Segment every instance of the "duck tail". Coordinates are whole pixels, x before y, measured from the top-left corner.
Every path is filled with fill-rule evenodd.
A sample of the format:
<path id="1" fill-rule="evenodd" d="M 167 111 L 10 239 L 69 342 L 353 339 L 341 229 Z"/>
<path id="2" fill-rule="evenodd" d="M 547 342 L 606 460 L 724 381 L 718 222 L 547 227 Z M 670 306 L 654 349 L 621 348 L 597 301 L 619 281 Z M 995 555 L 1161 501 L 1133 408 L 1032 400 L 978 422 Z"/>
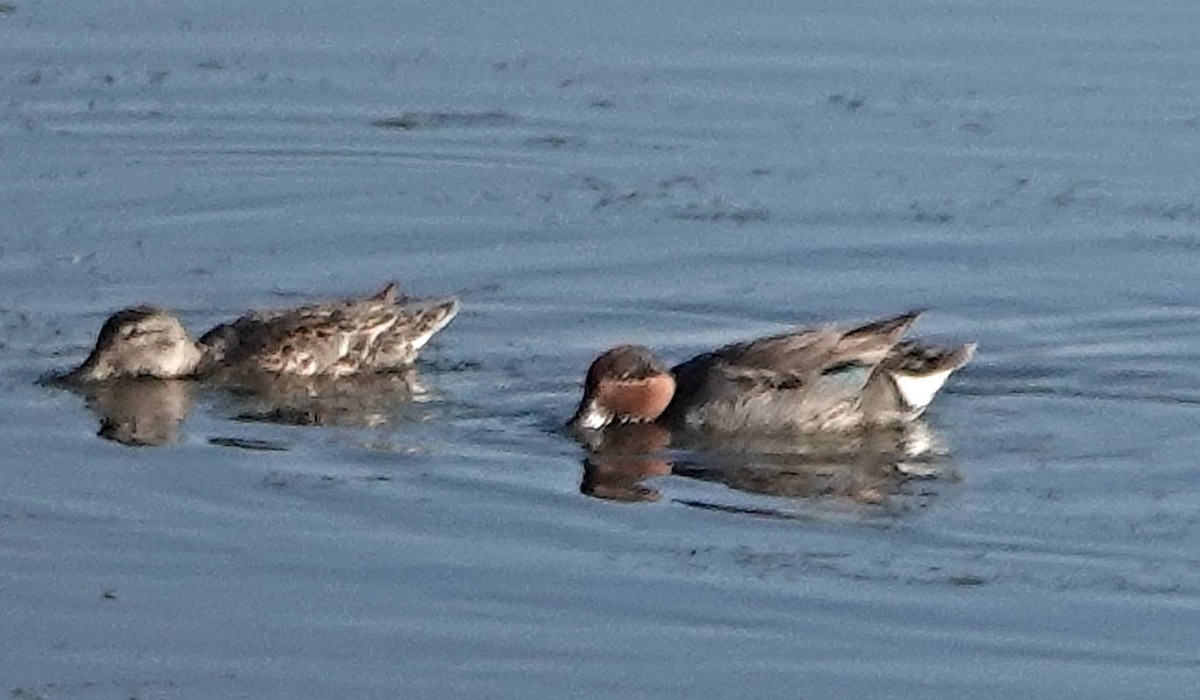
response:
<path id="1" fill-rule="evenodd" d="M 951 374 L 971 360 L 976 350 L 976 344 L 970 343 L 951 348 L 943 348 L 909 341 L 897 344 L 891 353 L 875 369 L 864 387 L 861 402 L 863 412 L 876 418 L 877 422 L 888 422 L 889 417 L 897 423 L 915 419 L 925 411 Z"/>
<path id="2" fill-rule="evenodd" d="M 404 307 L 404 311 L 409 318 L 408 323 L 404 324 L 406 333 L 411 334 L 412 338 L 410 342 L 414 349 L 420 349 L 438 332 L 451 322 L 460 311 L 460 301 L 454 297 L 444 298 L 426 300 Z"/>

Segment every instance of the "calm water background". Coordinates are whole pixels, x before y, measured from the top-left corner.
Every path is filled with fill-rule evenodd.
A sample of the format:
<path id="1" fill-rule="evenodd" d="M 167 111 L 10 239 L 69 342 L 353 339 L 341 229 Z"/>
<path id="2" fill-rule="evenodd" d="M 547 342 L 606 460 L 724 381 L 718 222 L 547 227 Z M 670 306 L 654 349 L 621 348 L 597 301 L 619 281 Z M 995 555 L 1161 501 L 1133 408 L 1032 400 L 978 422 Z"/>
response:
<path id="1" fill-rule="evenodd" d="M 54 2 L 19 1 L 0 9 L 0 488 L 0 690 L 21 698 L 636 697 L 1193 697 L 1200 682 L 1200 374 L 1200 209 L 1195 165 L 1200 162 L 1200 6 L 1193 2 L 712 2 L 396 3 Z M 930 418 L 951 451 L 944 477 L 907 488 L 886 507 L 761 495 L 678 475 L 650 479 L 654 503 L 615 503 L 581 495 L 582 451 L 552 429 L 574 408 L 582 372 L 597 349 L 635 339 L 676 360 L 715 344 L 814 320 L 858 318 L 928 306 L 921 332 L 981 342 L 980 356 L 940 397 Z M 133 449 L 96 438 L 96 418 L 77 395 L 36 386 L 39 374 L 79 362 L 107 312 L 146 300 L 174 308 L 197 330 L 253 307 L 368 290 L 393 277 L 414 293 L 461 295 L 466 310 L 426 354 L 420 373 L 429 390 L 380 427 L 293 427 L 235 421 L 226 397 L 200 394 L 174 446 Z M 235 449 L 256 440 L 285 450 Z"/>

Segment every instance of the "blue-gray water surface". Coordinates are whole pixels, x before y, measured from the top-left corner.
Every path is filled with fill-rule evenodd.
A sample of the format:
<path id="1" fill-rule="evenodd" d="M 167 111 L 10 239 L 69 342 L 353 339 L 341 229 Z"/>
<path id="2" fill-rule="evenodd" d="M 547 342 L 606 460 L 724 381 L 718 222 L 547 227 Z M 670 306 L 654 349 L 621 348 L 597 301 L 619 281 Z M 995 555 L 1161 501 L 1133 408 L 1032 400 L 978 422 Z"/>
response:
<path id="1" fill-rule="evenodd" d="M 1199 302 L 1200 7 L 1194 3 L 916 1 L 652 3 L 316 2 L 63 3 L 21 0 L 0 4 L 0 541 L 0 691 L 17 698 L 646 697 L 1192 698 L 1200 682 Z M 555 429 L 573 410 L 588 361 L 616 342 L 644 342 L 674 362 L 715 345 L 804 323 L 864 319 L 925 307 L 920 334 L 981 344 L 975 362 L 953 377 L 928 418 L 945 451 L 930 476 L 889 489 L 774 490 L 771 474 L 658 464 L 597 484 L 580 447 Z M 412 294 L 459 294 L 465 309 L 418 363 L 419 387 L 371 420 L 311 426 L 247 419 L 237 398 L 199 387 L 173 397 L 184 420 L 165 446 L 132 447 L 98 437 L 98 415 L 78 394 L 37 384 L 40 375 L 80 362 L 108 312 L 143 301 L 173 308 L 197 332 L 249 309 L 374 290 L 391 278 Z"/>

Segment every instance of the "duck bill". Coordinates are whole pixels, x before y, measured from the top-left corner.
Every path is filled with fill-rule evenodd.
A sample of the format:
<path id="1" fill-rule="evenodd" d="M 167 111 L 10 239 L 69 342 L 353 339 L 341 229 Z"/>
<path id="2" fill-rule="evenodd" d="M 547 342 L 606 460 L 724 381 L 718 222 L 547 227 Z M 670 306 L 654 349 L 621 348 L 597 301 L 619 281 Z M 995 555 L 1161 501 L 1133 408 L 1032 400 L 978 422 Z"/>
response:
<path id="1" fill-rule="evenodd" d="M 589 430 L 599 430 L 612 422 L 613 417 L 611 413 L 600 408 L 595 400 L 583 401 L 576 413 L 569 423 L 572 427 Z"/>
<path id="2" fill-rule="evenodd" d="M 79 385 L 102 381 L 108 378 L 108 374 L 104 370 L 101 365 L 93 356 L 89 356 L 86 361 L 74 369 L 56 376 L 54 382 L 69 385 Z"/>

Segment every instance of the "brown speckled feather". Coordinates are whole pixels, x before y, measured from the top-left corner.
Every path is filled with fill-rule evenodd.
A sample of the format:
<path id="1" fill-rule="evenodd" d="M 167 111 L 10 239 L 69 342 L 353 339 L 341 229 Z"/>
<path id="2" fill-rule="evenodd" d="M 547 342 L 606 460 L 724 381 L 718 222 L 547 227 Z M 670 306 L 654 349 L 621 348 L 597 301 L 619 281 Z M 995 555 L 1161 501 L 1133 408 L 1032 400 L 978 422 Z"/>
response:
<path id="1" fill-rule="evenodd" d="M 370 297 L 313 305 L 282 311 L 252 312 L 230 323 L 218 326 L 204 335 L 198 343 L 208 351 L 201 372 L 240 372 L 284 374 L 299 376 L 345 376 L 361 372 L 382 371 L 411 364 L 420 348 L 458 312 L 458 302 L 452 299 L 408 303 L 397 299 L 395 285 L 388 285 L 379 293 Z"/>

